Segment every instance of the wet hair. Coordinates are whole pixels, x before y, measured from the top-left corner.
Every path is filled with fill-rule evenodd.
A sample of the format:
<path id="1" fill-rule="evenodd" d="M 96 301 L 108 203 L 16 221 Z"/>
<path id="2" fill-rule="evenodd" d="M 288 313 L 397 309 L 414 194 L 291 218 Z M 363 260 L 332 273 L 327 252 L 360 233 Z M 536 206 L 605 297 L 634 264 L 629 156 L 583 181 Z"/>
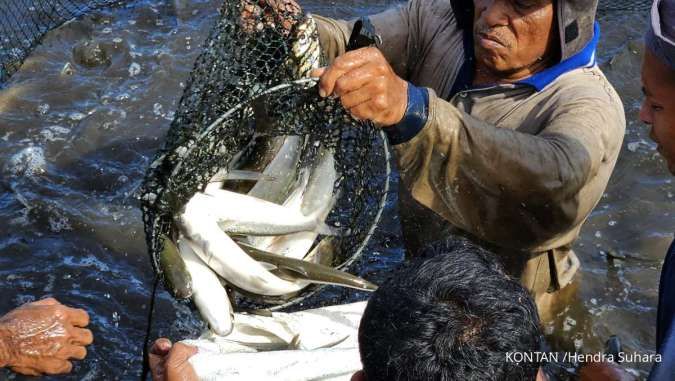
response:
<path id="1" fill-rule="evenodd" d="M 536 306 L 527 291 L 517 282 L 504 274 L 492 253 L 466 242 L 443 252 L 435 250 L 403 266 L 371 296 L 361 321 L 359 332 L 360 351 L 366 381 L 413 381 L 488 380 L 492 381 L 511 380 L 535 380 L 540 364 L 536 362 L 518 363 L 506 361 L 508 352 L 529 352 L 539 350 L 542 339 Z"/>

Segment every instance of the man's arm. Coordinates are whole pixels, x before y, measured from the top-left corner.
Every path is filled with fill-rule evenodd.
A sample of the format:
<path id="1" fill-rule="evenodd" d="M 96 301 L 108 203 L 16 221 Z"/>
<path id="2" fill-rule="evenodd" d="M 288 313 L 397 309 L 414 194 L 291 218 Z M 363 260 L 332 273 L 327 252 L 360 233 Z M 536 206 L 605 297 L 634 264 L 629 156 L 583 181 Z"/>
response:
<path id="1" fill-rule="evenodd" d="M 503 128 L 478 120 L 429 92 L 428 118 L 421 130 L 408 141 L 400 142 L 396 148 L 402 180 L 419 202 L 437 212 L 457 226 L 480 236 L 481 229 L 474 226 L 479 223 L 493 224 L 506 216 L 521 216 L 522 226 L 504 226 L 501 232 L 486 233 L 481 238 L 496 243 L 513 242 L 513 236 L 521 236 L 523 241 L 515 244 L 548 251 L 546 240 L 553 240 L 558 235 L 584 220 L 602 196 L 604 185 L 588 189 L 587 185 L 597 177 L 601 168 L 606 172 L 611 170 L 618 154 L 623 136 L 624 120 L 620 104 L 601 89 L 597 91 L 570 89 L 575 95 L 557 103 L 551 116 L 543 122 L 536 135 Z M 610 173 L 603 173 L 604 181 L 608 179 Z M 401 127 L 393 126 L 391 131 Z"/>

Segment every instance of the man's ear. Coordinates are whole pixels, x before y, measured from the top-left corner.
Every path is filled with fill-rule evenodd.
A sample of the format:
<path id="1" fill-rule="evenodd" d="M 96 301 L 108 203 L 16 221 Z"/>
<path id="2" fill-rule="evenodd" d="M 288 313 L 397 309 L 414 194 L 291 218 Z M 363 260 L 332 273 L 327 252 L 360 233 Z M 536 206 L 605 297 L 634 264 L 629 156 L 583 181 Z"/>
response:
<path id="1" fill-rule="evenodd" d="M 353 374 L 352 378 L 351 376 L 351 381 L 367 381 L 364 373 L 363 370 L 360 370 Z"/>

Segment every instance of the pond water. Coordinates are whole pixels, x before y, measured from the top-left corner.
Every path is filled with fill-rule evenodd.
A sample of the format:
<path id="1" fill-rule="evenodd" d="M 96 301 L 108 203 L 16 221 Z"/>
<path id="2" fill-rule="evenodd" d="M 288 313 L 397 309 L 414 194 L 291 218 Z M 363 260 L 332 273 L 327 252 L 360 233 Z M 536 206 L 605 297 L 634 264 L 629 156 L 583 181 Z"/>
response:
<path id="1" fill-rule="evenodd" d="M 0 230 L 0 309 L 3 313 L 19 304 L 52 295 L 64 303 L 88 309 L 95 338 L 86 361 L 76 362 L 73 374 L 58 379 L 89 380 L 138 378 L 153 275 L 146 252 L 141 215 L 136 198 L 145 170 L 166 132 L 188 76 L 217 11 L 218 1 L 196 0 L 138 1 L 92 12 L 49 33 L 0 93 Z M 572 303 L 545 327 L 555 348 L 597 352 L 610 334 L 620 335 L 626 351 L 653 354 L 658 274 L 675 225 L 672 181 L 648 136 L 648 130 L 636 119 L 640 101 L 639 70 L 641 47 L 639 41 L 646 25 L 646 12 L 603 13 L 599 59 L 608 76 L 623 98 L 628 122 L 624 148 L 606 194 L 586 224 L 575 248 L 582 262 L 581 279 Z M 375 239 L 377 248 L 363 258 L 360 274 L 377 283 L 403 258 L 396 209 L 394 186 L 384 220 Z M 153 334 L 179 338 L 196 335 L 203 325 L 187 305 L 176 303 L 163 291 L 158 293 Z M 334 2 L 314 0 L 301 2 L 309 11 L 336 18 L 378 12 L 398 1 L 348 1 Z M 328 288 L 319 298 L 309 303 L 331 304 L 365 298 L 362 293 Z M 95 60 L 84 59 L 81 51 L 98 47 L 101 52 Z M 650 364 L 627 364 L 644 377 Z M 23 379 L 2 369 L 0 379 Z"/>

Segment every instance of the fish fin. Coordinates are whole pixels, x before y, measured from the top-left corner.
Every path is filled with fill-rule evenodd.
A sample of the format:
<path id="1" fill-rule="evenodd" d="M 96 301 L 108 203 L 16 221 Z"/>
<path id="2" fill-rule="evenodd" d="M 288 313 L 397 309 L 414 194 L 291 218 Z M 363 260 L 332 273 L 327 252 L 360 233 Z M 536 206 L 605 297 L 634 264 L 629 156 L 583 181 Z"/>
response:
<path id="1" fill-rule="evenodd" d="M 277 179 L 273 176 L 268 175 L 260 172 L 245 170 L 232 170 L 225 172 L 226 171 L 219 172 L 209 181 L 212 183 L 216 182 L 233 181 L 274 181 Z"/>

